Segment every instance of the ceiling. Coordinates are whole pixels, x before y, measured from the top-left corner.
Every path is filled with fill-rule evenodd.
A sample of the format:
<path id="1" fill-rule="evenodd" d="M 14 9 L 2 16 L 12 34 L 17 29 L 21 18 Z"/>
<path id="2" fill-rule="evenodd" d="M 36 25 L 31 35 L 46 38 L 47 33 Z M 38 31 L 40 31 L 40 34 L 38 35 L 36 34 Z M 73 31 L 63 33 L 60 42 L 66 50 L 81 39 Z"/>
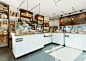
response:
<path id="1" fill-rule="evenodd" d="M 68 13 L 72 12 L 72 8 L 73 6 L 76 11 L 78 10 L 85 9 L 86 7 L 86 0 L 62 0 L 58 2 L 57 2 L 57 6 L 55 6 L 55 2 L 52 0 L 28 0 L 28 10 L 32 9 L 34 7 L 40 3 L 40 14 L 45 16 L 52 17 L 54 12 L 56 15 L 61 15 L 61 11 L 65 12 L 63 13 Z M 23 0 L 0 0 L 1 1 L 13 6 L 17 8 L 18 8 L 20 4 L 21 4 Z M 21 8 L 27 9 L 27 0 L 25 0 L 25 2 L 21 5 L 20 9 Z M 39 14 L 39 6 L 34 9 L 31 11 L 34 12 L 35 14 Z M 57 1 L 57 0 L 56 0 L 56 1 Z"/>

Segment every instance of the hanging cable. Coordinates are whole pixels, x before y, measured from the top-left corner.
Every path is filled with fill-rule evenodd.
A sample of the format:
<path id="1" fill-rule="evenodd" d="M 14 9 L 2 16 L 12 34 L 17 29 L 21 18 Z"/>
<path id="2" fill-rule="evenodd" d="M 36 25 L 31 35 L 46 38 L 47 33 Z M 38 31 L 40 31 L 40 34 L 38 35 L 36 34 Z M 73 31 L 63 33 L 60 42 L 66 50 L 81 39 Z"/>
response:
<path id="1" fill-rule="evenodd" d="M 39 15 L 40 13 L 40 2 L 39 4 Z"/>
<path id="2" fill-rule="evenodd" d="M 27 1 L 27 11 L 28 9 L 28 0 Z"/>
<path id="3" fill-rule="evenodd" d="M 30 11 L 37 7 L 39 4 L 40 6 L 40 3 L 34 7 L 33 8 L 28 11 Z"/>
<path id="4" fill-rule="evenodd" d="M 62 1 L 60 0 L 57 1 L 53 0 L 55 2 L 55 6 L 57 6 L 57 2 Z"/>
<path id="5" fill-rule="evenodd" d="M 19 7 L 23 4 L 25 0 L 24 0 L 17 9 L 19 9 Z"/>
<path id="6" fill-rule="evenodd" d="M 62 10 L 61 12 L 61 15 L 65 14 Z"/>
<path id="7" fill-rule="evenodd" d="M 72 9 L 72 13 L 73 11 L 76 12 L 73 6 Z"/>

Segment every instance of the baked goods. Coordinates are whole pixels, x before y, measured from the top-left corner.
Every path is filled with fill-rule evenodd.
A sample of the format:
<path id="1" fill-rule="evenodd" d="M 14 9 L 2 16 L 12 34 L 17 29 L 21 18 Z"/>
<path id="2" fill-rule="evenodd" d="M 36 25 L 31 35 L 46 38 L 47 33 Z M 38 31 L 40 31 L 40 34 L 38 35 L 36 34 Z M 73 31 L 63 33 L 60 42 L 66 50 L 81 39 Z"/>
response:
<path id="1" fill-rule="evenodd" d="M 17 11 L 16 15 L 17 13 L 17 17 L 19 17 L 19 13 Z"/>
<path id="2" fill-rule="evenodd" d="M 8 41 L 8 37 L 7 36 L 3 36 L 3 43 L 9 42 Z"/>
<path id="3" fill-rule="evenodd" d="M 3 37 L 1 35 L 0 37 L 0 43 L 4 42 L 3 41 Z"/>
<path id="4" fill-rule="evenodd" d="M 7 30 L 3 30 L 3 34 L 6 35 L 8 34 Z"/>
<path id="5" fill-rule="evenodd" d="M 18 12 L 11 10 L 10 11 L 10 16 L 19 17 L 19 12 Z"/>
<path id="6" fill-rule="evenodd" d="M 4 13 L 0 15 L 2 17 L 0 18 L 7 19 L 7 15 Z"/>
<path id="7" fill-rule="evenodd" d="M 3 20 L 2 22 L 1 20 L 1 27 L 7 27 L 7 20 Z"/>

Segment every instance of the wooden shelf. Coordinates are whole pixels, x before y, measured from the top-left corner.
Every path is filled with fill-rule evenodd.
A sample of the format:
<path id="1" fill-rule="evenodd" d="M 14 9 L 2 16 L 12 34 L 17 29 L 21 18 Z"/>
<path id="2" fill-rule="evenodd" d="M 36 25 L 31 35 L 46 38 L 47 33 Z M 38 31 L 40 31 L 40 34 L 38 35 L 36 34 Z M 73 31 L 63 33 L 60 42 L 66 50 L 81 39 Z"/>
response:
<path id="1" fill-rule="evenodd" d="M 26 13 L 27 12 L 32 15 L 33 15 L 33 13 L 29 11 L 24 9 L 20 9 L 21 13 Z"/>
<path id="2" fill-rule="evenodd" d="M 0 27 L 1 28 L 8 29 L 8 27 Z"/>
<path id="3" fill-rule="evenodd" d="M 42 24 L 37 24 L 40 25 L 44 25 Z"/>
<path id="4" fill-rule="evenodd" d="M 7 20 L 9 19 L 0 18 L 0 20 Z"/>
<path id="5" fill-rule="evenodd" d="M 0 10 L 1 13 L 8 13 L 8 11 L 2 10 Z"/>
<path id="6" fill-rule="evenodd" d="M 28 17 L 20 15 L 22 16 L 20 17 L 31 19 L 33 17 Z"/>
<path id="7" fill-rule="evenodd" d="M 1 34 L 3 35 L 0 35 L 1 36 L 9 36 L 7 35 Z"/>
<path id="8" fill-rule="evenodd" d="M 12 19 L 19 19 L 19 17 L 11 16 L 9 17 Z"/>
<path id="9" fill-rule="evenodd" d="M 44 20 L 39 20 L 38 18 L 38 21 L 42 21 Z"/>
<path id="10" fill-rule="evenodd" d="M 48 27 L 50 26 L 45 26 Z"/>
<path id="11" fill-rule="evenodd" d="M 48 23 L 43 23 L 46 24 L 50 24 Z"/>
<path id="12" fill-rule="evenodd" d="M 2 44 L 3 43 L 6 43 L 4 42 L 3 39 L 4 39 L 4 35 L 6 38 L 6 42 L 8 45 L 6 46 L 9 46 L 9 36 L 8 37 L 9 33 L 9 5 L 8 5 L 4 3 L 0 2 L 0 4 L 4 6 L 5 7 L 7 7 L 7 10 L 3 9 L 4 10 L 0 10 L 0 13 L 5 13 L 7 15 L 7 19 L 1 18 L 0 17 L 0 21 L 7 20 L 7 25 L 6 26 L 8 27 L 2 27 L 4 26 L 0 27 L 0 28 L 5 29 L 7 29 L 7 34 L 5 35 L 5 34 L 1 34 L 0 37 L 2 37 L 2 39 L 1 40 L 2 42 L 3 40 Z"/>
<path id="13" fill-rule="evenodd" d="M 38 22 L 36 21 L 31 21 L 34 22 Z"/>

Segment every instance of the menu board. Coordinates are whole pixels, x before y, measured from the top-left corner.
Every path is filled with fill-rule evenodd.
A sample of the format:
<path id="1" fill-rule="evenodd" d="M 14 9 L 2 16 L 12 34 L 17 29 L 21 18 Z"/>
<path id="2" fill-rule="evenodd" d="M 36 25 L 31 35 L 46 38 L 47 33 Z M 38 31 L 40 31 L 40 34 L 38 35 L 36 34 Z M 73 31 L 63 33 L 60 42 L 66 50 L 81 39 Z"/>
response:
<path id="1" fill-rule="evenodd" d="M 71 25 L 71 17 L 69 16 L 67 17 L 60 18 L 60 25 L 63 26 L 67 25 Z"/>
<path id="2" fill-rule="evenodd" d="M 82 13 L 80 14 L 74 15 L 75 19 L 74 23 L 75 25 L 80 24 L 86 24 L 86 13 Z"/>
<path id="3" fill-rule="evenodd" d="M 86 24 L 86 12 L 82 13 L 81 13 L 69 16 L 60 18 L 60 26 L 73 25 L 82 24 Z"/>

